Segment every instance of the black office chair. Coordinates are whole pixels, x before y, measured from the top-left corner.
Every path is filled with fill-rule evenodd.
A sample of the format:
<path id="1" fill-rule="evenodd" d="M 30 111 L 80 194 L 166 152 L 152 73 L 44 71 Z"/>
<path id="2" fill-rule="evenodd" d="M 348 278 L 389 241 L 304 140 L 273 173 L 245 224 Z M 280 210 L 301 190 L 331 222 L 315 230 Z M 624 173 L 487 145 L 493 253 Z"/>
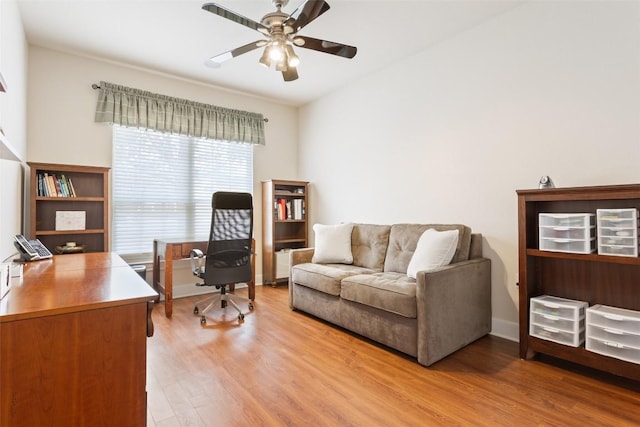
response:
<path id="1" fill-rule="evenodd" d="M 215 192 L 212 197 L 212 218 L 206 258 L 201 250 L 197 249 L 192 250 L 190 255 L 193 274 L 204 281 L 200 286 L 214 286 L 221 291 L 218 295 L 199 301 L 194 308 L 194 314 L 201 314 L 201 323 L 206 324 L 205 314 L 219 302 L 222 309 L 229 303 L 238 311 L 238 318 L 241 322 L 245 316 L 236 302 L 248 302 L 248 309 L 253 311 L 253 305 L 250 299 L 227 293 L 227 286 L 234 286 L 238 283 L 246 283 L 253 280 L 252 265 L 251 259 L 252 253 L 253 211 L 252 195 L 248 193 L 222 192 Z M 199 308 L 208 303 L 204 309 Z"/>

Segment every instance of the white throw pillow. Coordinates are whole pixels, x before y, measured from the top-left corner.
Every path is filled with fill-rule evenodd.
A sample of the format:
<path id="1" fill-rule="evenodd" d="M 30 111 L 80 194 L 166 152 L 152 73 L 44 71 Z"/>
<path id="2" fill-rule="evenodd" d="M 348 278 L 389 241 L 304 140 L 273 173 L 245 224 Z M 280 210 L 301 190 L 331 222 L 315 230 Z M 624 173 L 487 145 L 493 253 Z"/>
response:
<path id="1" fill-rule="evenodd" d="M 317 263 L 332 263 L 353 264 L 353 259 L 351 245 L 351 236 L 353 228 L 353 224 L 324 225 L 320 224 L 315 224 L 313 228 L 315 235 L 315 248 L 312 262 Z"/>
<path id="2" fill-rule="evenodd" d="M 431 270 L 443 266 L 448 265 L 451 261 L 455 253 L 458 241 L 458 230 L 449 230 L 440 232 L 434 229 L 427 229 L 421 236 L 417 244 L 416 249 L 408 266 L 407 271 L 408 276 L 415 279 L 418 271 Z"/>

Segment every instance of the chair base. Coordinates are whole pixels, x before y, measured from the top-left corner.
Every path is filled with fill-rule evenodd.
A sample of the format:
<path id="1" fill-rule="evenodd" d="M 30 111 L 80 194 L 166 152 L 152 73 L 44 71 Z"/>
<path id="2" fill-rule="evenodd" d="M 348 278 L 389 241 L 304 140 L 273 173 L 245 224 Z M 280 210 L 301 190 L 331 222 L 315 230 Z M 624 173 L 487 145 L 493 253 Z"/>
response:
<path id="1" fill-rule="evenodd" d="M 216 307 L 217 304 L 220 303 L 219 308 L 226 308 L 229 302 L 238 312 L 238 320 L 243 321 L 245 316 L 237 303 L 240 302 L 247 302 L 249 310 L 253 310 L 254 308 L 252 301 L 250 299 L 227 293 L 226 285 L 220 288 L 220 293 L 215 296 L 204 299 L 196 303 L 193 311 L 195 315 L 199 315 L 201 316 L 200 320 L 201 324 L 206 324 L 206 318 L 205 314 Z M 208 303 L 204 309 L 200 310 L 201 306 Z"/>

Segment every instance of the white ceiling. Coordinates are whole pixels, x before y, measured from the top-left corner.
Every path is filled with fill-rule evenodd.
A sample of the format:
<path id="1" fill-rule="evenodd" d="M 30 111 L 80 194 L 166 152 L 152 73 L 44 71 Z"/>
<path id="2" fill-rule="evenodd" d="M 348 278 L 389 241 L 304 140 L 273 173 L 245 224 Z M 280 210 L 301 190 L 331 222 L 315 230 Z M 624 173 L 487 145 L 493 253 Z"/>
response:
<path id="1" fill-rule="evenodd" d="M 364 0 L 326 0 L 332 8 L 301 30 L 299 34 L 355 46 L 359 51 L 354 59 L 347 59 L 306 49 L 295 48 L 301 62 L 298 68 L 300 78 L 292 82 L 284 82 L 280 73 L 259 65 L 260 49 L 232 59 L 216 69 L 205 67 L 203 62 L 210 57 L 262 38 L 260 33 L 200 9 L 205 0 L 17 0 L 28 42 L 34 45 L 112 60 L 209 84 L 255 94 L 293 105 L 302 105 L 401 59 L 417 53 L 445 39 L 456 35 L 520 4 L 521 0 L 422 0 L 400 1 Z M 270 0 L 217 0 L 217 4 L 257 21 L 264 15 L 275 10 Z M 292 0 L 283 10 L 290 14 L 303 0 Z"/>

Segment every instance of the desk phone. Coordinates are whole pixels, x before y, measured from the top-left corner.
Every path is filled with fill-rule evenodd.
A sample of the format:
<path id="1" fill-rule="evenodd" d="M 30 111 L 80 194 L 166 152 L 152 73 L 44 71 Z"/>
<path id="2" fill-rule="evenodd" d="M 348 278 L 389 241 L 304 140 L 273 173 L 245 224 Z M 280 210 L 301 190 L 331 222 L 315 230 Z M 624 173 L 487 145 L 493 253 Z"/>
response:
<path id="1" fill-rule="evenodd" d="M 21 258 L 25 261 L 33 261 L 45 259 L 52 258 L 52 254 L 38 239 L 32 240 L 28 240 L 22 235 L 15 235 L 14 246 L 17 248 L 21 255 Z"/>

